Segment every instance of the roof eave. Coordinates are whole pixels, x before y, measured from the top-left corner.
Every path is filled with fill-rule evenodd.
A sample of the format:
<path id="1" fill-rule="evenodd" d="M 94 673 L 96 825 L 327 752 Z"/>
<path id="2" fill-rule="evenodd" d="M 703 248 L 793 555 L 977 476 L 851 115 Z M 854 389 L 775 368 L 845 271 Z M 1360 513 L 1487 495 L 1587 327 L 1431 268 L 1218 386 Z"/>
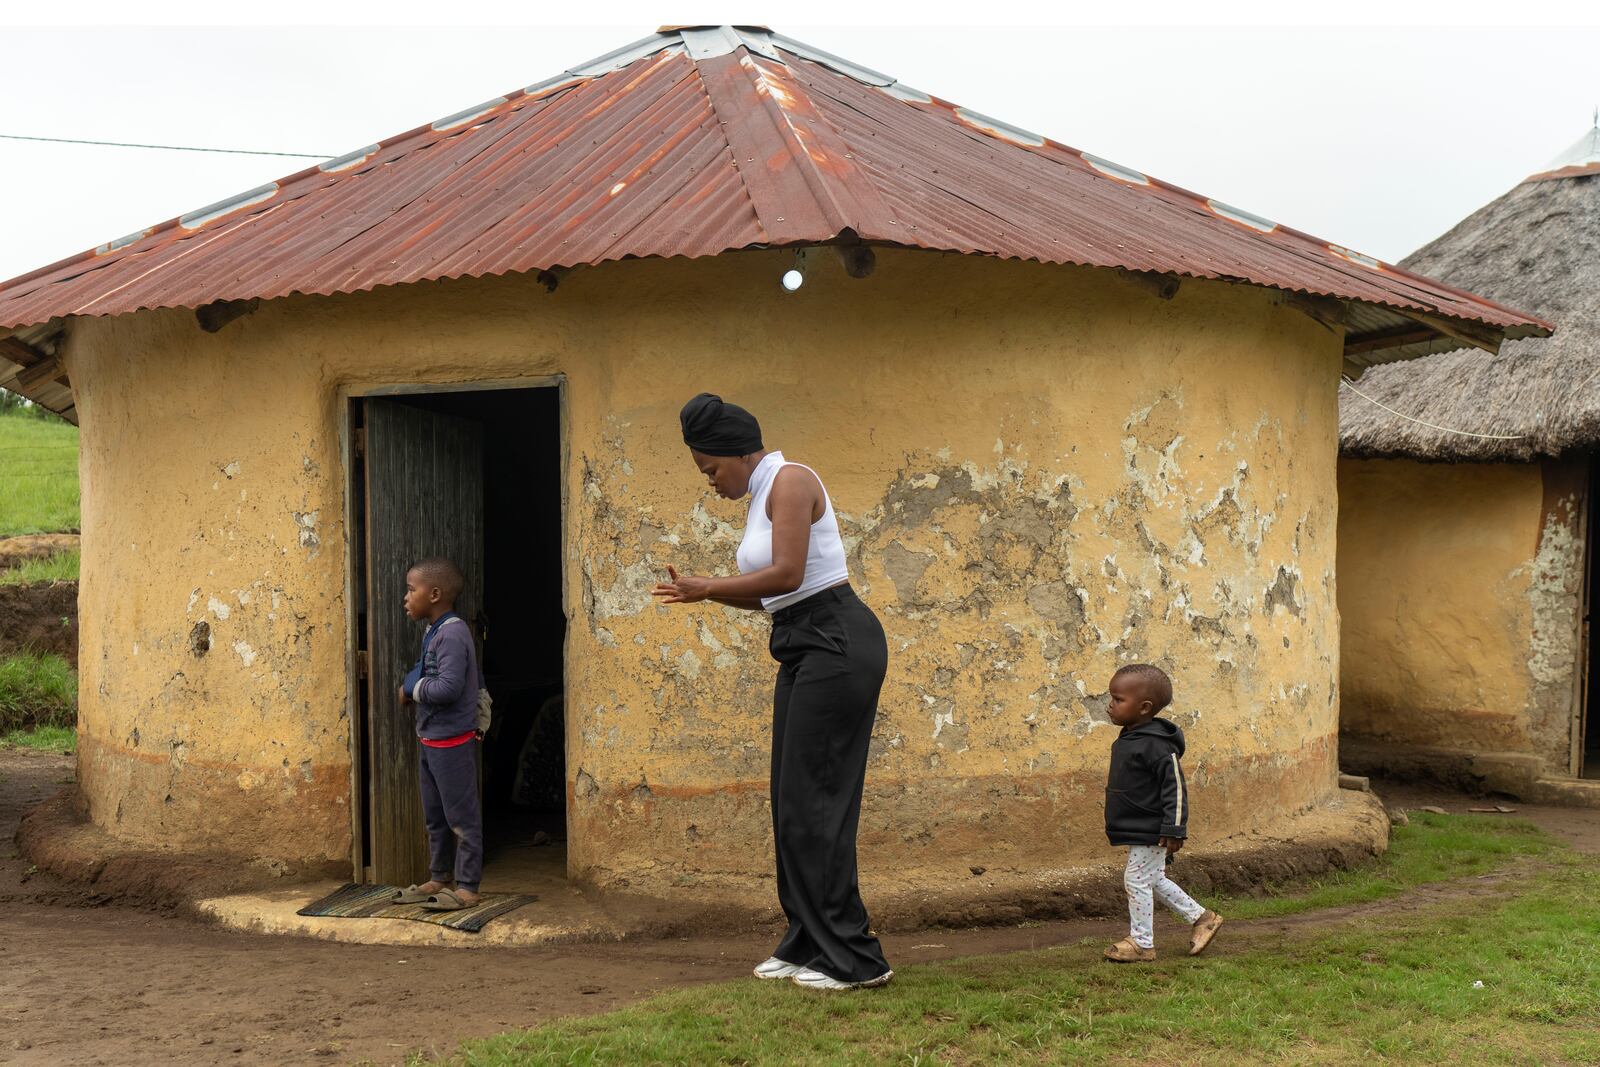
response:
<path id="1" fill-rule="evenodd" d="M 1367 367 L 1411 360 L 1434 354 L 1474 347 L 1498 356 L 1500 347 L 1507 341 L 1551 336 L 1555 329 L 1553 325 L 1522 312 L 1505 309 L 1527 320 L 1506 326 L 1346 301 L 1346 306 L 1352 310 L 1351 321 L 1360 323 L 1359 328 L 1347 328 L 1345 336 L 1344 373 L 1358 379 Z"/>
<path id="2" fill-rule="evenodd" d="M 19 331 L 0 330 L 0 388 L 16 393 L 72 423 L 77 424 L 74 394 L 66 370 L 59 357 L 59 343 L 64 334 L 65 324 L 53 321 L 42 325 Z"/>

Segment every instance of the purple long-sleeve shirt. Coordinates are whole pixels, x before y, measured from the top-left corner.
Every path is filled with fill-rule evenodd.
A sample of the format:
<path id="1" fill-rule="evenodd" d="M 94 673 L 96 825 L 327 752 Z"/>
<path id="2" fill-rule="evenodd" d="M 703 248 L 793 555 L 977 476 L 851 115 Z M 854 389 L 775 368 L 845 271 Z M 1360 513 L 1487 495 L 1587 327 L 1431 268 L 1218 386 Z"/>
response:
<path id="1" fill-rule="evenodd" d="M 447 614 L 428 628 L 423 637 L 423 654 L 414 672 L 420 675 L 411 684 L 408 693 L 415 702 L 417 737 L 433 740 L 456 737 L 476 728 L 478 695 L 481 684 L 470 626 L 457 616 Z"/>

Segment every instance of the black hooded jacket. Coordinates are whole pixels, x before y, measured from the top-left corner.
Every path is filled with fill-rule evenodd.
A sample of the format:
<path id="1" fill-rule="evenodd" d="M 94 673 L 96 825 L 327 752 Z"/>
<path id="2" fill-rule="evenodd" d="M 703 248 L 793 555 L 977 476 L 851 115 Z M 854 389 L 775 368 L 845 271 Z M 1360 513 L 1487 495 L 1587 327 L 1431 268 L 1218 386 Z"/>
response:
<path id="1" fill-rule="evenodd" d="M 1112 746 L 1105 807 L 1106 834 L 1113 845 L 1157 845 L 1161 837 L 1187 838 L 1188 795 L 1180 763 L 1186 745 L 1181 729 L 1170 721 L 1157 718 L 1135 726 L 1124 727 Z"/>

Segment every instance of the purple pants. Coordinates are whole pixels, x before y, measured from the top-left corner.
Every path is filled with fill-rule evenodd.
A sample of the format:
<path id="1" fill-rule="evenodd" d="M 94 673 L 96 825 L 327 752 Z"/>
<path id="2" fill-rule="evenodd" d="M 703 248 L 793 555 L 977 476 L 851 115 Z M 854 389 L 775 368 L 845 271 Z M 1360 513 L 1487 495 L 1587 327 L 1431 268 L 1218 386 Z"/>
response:
<path id="1" fill-rule="evenodd" d="M 441 748 L 420 745 L 419 776 L 424 819 L 429 839 L 431 880 L 453 881 L 462 889 L 477 893 L 480 884 L 483 858 L 483 836 L 477 777 L 476 755 L 479 742 L 475 739 L 453 747 Z"/>

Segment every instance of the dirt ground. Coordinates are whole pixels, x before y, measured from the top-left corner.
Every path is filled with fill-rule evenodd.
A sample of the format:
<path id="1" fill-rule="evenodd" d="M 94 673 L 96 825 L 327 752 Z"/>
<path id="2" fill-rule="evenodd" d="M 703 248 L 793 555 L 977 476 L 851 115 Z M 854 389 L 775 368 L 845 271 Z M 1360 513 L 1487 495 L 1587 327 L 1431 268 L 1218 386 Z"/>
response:
<path id="1" fill-rule="evenodd" d="M 0 586 L 0 656 L 25 650 L 61 654 L 76 668 L 78 654 L 77 585 L 75 581 Z M 0 539 L 0 571 L 9 570 L 31 560 L 79 548 L 80 539 L 77 534 L 45 534 Z"/>
<path id="2" fill-rule="evenodd" d="M 26 650 L 39 653 L 52 653 L 63 656 L 75 669 L 78 657 L 77 582 L 62 581 L 19 585 L 0 585 L 0 656 Z"/>
<path id="3" fill-rule="evenodd" d="M 412 1049 L 448 1051 L 459 1041 L 570 1015 L 606 1011 L 666 988 L 742 977 L 770 951 L 767 935 L 533 949 L 402 949 L 233 933 L 185 919 L 122 906 L 30 870 L 10 844 L 20 813 L 71 780 L 71 758 L 0 749 L 0 1064 L 58 1065 L 400 1063 Z M 886 951 L 895 965 L 1076 943 L 1084 937 L 1113 939 L 1124 931 L 1115 921 L 1072 921 L 975 930 L 933 931 L 884 937 Z M 1293 918 L 1230 925 L 1213 951 L 1224 953 L 1263 937 L 1345 921 L 1356 909 L 1337 909 Z M 1507 805 L 1584 849 L 1600 852 L 1600 812 Z M 1493 892 L 1500 875 L 1416 891 L 1407 899 L 1371 907 L 1415 907 L 1451 896 Z M 1394 788 L 1384 798 L 1405 807 L 1433 803 L 1458 812 L 1470 802 L 1459 796 Z M 1174 925 L 1164 936 L 1169 943 L 1183 935 Z"/>

